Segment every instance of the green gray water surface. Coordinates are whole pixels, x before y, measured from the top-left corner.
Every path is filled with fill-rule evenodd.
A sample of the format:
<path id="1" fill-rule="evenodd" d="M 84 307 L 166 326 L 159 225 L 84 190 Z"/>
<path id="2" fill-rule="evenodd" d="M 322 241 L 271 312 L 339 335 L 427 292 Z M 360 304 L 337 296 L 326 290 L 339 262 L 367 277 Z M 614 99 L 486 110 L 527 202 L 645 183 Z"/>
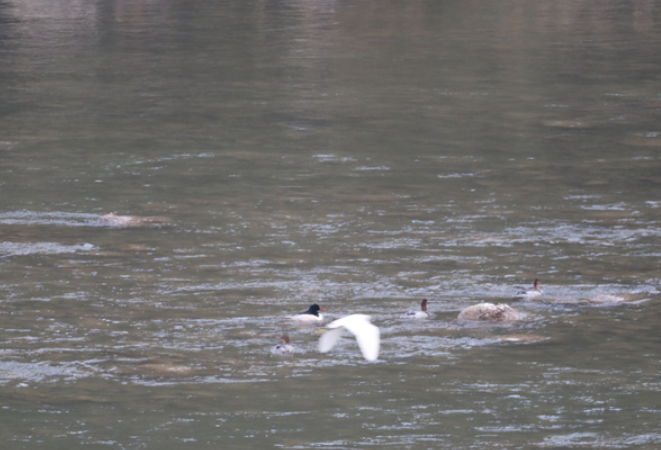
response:
<path id="1" fill-rule="evenodd" d="M 661 1 L 345 1 L 0 0 L 0 422 L 0 447 L 10 449 L 328 449 L 659 448 L 661 444 L 661 303 L 659 261 L 661 254 Z M 318 330 L 331 320 L 352 313 L 370 314 L 383 335 L 379 361 L 366 363 L 349 334 L 327 355 L 317 352 Z M 469 323 L 455 319 L 461 309 L 483 301 L 508 303 L 525 317 L 510 323 Z M 158 216 L 162 227 L 116 228 L 98 219 L 109 212 L 140 217 Z M 283 319 L 316 303 L 327 309 L 322 323 L 296 325 Z M 429 299 L 431 320 L 404 320 L 401 315 L 424 299 Z M 275 357 L 270 350 L 286 332 L 297 350 L 293 357 Z M 539 277 L 545 296 L 532 301 L 512 298 Z"/>

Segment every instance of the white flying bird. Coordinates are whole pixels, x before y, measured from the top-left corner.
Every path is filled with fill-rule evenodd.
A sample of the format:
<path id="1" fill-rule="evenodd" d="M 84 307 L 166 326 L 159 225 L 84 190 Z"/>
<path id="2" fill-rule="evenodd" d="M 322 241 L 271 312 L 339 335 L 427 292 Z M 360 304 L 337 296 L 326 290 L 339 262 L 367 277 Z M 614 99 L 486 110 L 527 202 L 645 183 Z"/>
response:
<path id="1" fill-rule="evenodd" d="M 380 341 L 380 333 L 379 328 L 370 323 L 371 317 L 366 315 L 358 314 L 354 314 L 334 321 L 327 325 L 329 329 L 322 334 L 319 343 L 319 352 L 324 353 L 329 351 L 334 347 L 345 329 L 351 332 L 356 338 L 362 353 L 366 360 L 373 361 L 377 359 L 379 351 Z"/>

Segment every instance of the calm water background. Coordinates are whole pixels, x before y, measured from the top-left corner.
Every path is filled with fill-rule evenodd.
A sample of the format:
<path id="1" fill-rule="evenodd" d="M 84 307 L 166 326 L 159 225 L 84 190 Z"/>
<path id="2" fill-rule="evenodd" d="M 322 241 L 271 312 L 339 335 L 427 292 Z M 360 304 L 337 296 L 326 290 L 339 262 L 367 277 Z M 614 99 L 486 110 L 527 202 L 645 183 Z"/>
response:
<path id="1" fill-rule="evenodd" d="M 30 449 L 209 449 L 654 448 L 661 446 L 661 305 L 659 261 L 661 254 L 661 2 L 651 0 L 586 2 L 462 1 L 91 1 L 0 0 L 0 440 L 3 448 Z M 292 325 L 283 318 L 319 302 L 330 320 L 354 312 L 370 314 L 383 333 L 382 352 L 377 363 L 366 363 L 349 337 L 328 355 L 316 352 L 319 325 Z M 527 316 L 510 324 L 469 324 L 455 320 L 460 309 L 482 301 L 507 302 Z M 173 227 L 116 229 L 97 220 L 107 213 L 170 218 Z M 513 294 L 539 277 L 544 285 L 544 301 L 513 300 Z M 432 320 L 411 323 L 398 316 L 429 298 Z M 298 351 L 293 358 L 276 358 L 269 352 L 285 332 Z M 506 341 L 511 335 L 526 335 L 531 341 Z"/>

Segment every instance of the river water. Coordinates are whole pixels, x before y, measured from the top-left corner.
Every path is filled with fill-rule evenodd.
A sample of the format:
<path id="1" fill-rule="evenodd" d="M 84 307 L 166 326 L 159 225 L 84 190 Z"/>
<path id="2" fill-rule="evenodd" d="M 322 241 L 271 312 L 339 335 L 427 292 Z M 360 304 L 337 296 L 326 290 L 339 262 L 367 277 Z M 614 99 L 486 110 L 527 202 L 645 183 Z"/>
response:
<path id="1" fill-rule="evenodd" d="M 659 261 L 661 254 L 661 2 L 655 0 L 586 2 L 462 1 L 182 1 L 4 0 L 0 4 L 0 409 L 2 448 L 21 449 L 258 449 L 660 448 L 661 444 L 661 303 Z M 364 360 L 349 333 L 329 354 L 318 353 L 319 330 L 331 320 L 352 313 L 369 314 L 382 333 L 381 354 L 374 364 Z M 484 301 L 508 303 L 524 317 L 509 323 L 457 321 L 461 309 Z M 296 325 L 283 319 L 316 303 L 327 309 L 322 323 Z M 297 351 L 292 358 L 271 355 L 280 335 L 288 333 Z M 400 318 L 428 298 L 431 318 L 420 322 Z M 513 298 L 539 277 L 545 295 L 528 301 Z M 123 227 L 100 217 L 112 213 L 152 219 Z"/>

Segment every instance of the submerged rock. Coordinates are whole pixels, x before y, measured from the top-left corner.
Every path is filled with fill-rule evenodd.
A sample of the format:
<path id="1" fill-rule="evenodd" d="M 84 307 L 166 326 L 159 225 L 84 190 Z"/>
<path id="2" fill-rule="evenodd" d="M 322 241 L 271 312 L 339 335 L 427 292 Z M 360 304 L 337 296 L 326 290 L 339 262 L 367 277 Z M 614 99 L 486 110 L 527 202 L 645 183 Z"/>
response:
<path id="1" fill-rule="evenodd" d="M 499 304 L 485 303 L 482 303 L 468 307 L 459 313 L 458 319 L 463 320 L 490 320 L 494 321 L 501 320 L 516 320 L 520 318 L 520 314 L 508 305 L 500 303 Z"/>
<path id="2" fill-rule="evenodd" d="M 523 343 L 521 344 L 541 342 L 550 339 L 550 338 L 542 336 L 536 335 L 529 335 L 521 334 L 519 335 L 504 335 L 497 338 L 497 343 Z"/>
<path id="3" fill-rule="evenodd" d="M 619 304 L 637 304 L 646 302 L 650 300 L 650 296 L 643 294 L 636 294 L 620 293 L 618 294 L 599 294 L 588 297 L 562 297 L 548 298 L 544 299 L 544 303 L 555 304 L 570 304 L 579 305 L 602 306 L 611 306 Z"/>
<path id="4" fill-rule="evenodd" d="M 100 223 L 110 227 L 121 228 L 144 228 L 155 227 L 172 226 L 174 222 L 170 218 L 159 216 L 149 216 L 145 217 L 133 216 L 127 216 L 117 215 L 113 213 L 109 213 L 101 216 L 97 219 Z"/>
<path id="5" fill-rule="evenodd" d="M 581 129 L 584 128 L 588 128 L 592 125 L 587 122 L 575 120 L 549 120 L 542 122 L 546 127 L 555 128 L 568 128 L 572 129 L 577 128 Z"/>

